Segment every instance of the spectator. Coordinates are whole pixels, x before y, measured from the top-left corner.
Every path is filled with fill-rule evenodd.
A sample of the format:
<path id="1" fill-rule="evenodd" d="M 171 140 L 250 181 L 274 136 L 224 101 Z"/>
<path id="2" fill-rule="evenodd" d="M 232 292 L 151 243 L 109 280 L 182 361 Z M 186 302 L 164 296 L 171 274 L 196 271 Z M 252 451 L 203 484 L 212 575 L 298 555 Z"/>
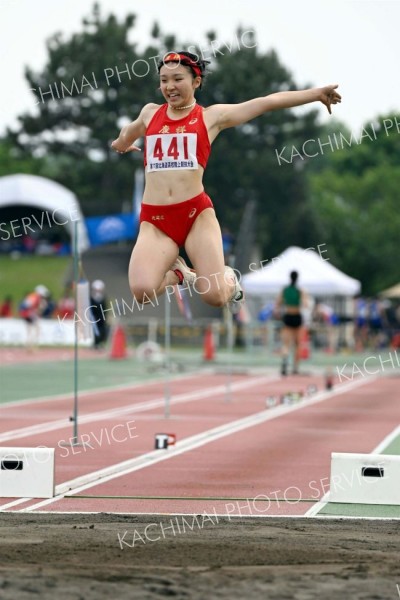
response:
<path id="1" fill-rule="evenodd" d="M 12 296 L 6 296 L 1 306 L 0 307 L 0 318 L 9 318 L 13 316 L 12 300 Z"/>
<path id="2" fill-rule="evenodd" d="M 339 325 L 339 318 L 335 313 L 333 308 L 328 304 L 320 302 L 317 302 L 314 308 L 313 314 L 315 322 L 319 324 L 323 324 L 327 338 L 327 351 L 332 353 L 336 350 L 337 346 L 336 331 L 334 326 Z"/>
<path id="3" fill-rule="evenodd" d="M 383 306 L 380 300 L 376 296 L 370 300 L 369 307 L 369 326 L 370 340 L 373 347 L 375 349 L 382 347 L 383 343 L 383 319 L 384 315 Z"/>
<path id="4" fill-rule="evenodd" d="M 57 311 L 58 316 L 61 320 L 73 318 L 75 313 L 75 300 L 73 296 L 73 291 L 71 286 L 66 286 L 64 293 L 58 304 Z"/>
<path id="5" fill-rule="evenodd" d="M 40 332 L 39 327 L 39 319 L 42 315 L 47 305 L 47 298 L 49 295 L 49 291 L 44 285 L 37 285 L 32 293 L 27 294 L 19 306 L 18 312 L 20 317 L 26 322 L 27 328 L 27 346 L 29 350 L 33 350 L 38 345 Z"/>
<path id="6" fill-rule="evenodd" d="M 362 351 L 365 347 L 367 342 L 368 334 L 368 307 L 366 299 L 358 295 L 355 297 L 354 310 L 354 335 L 355 351 Z"/>
<path id="7" fill-rule="evenodd" d="M 91 285 L 91 293 L 90 302 L 93 319 L 95 323 L 94 332 L 94 348 L 99 349 L 105 344 L 108 336 L 108 325 L 106 321 L 106 315 L 105 311 L 107 306 L 107 301 L 105 293 L 105 285 L 103 281 L 99 280 L 94 280 Z"/>
<path id="8" fill-rule="evenodd" d="M 43 305 L 42 310 L 41 317 L 45 319 L 49 319 L 53 317 L 56 310 L 56 303 L 53 298 L 51 292 L 48 292 L 48 293 L 45 299 L 45 303 Z"/>

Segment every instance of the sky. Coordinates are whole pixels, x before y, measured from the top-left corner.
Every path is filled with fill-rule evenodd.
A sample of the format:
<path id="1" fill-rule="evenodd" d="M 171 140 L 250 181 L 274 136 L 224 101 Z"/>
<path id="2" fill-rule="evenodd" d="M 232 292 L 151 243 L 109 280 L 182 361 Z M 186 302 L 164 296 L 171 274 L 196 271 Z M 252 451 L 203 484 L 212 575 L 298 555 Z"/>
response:
<path id="1" fill-rule="evenodd" d="M 179 40 L 190 40 L 194 43 L 206 45 L 205 33 L 211 30 L 216 32 L 216 39 L 223 48 L 224 41 L 231 42 L 238 26 L 256 32 L 257 46 L 260 52 L 275 49 L 281 61 L 291 72 L 298 86 L 305 87 L 338 83 L 343 100 L 341 105 L 334 106 L 334 115 L 356 133 L 379 115 L 400 111 L 400 78 L 398 74 L 400 51 L 400 38 L 398 31 L 400 20 L 400 0 L 202 0 L 195 2 L 176 0 L 146 2 L 135 0 L 99 0 L 103 14 L 113 13 L 122 19 L 128 12 L 136 14 L 135 39 L 142 48 L 150 41 L 150 31 L 154 22 L 158 22 L 164 33 L 174 33 Z M 25 65 L 39 71 L 45 64 L 47 56 L 46 39 L 57 31 L 62 31 L 65 37 L 82 30 L 81 20 L 91 12 L 93 0 L 0 0 L 0 46 L 2 89 L 0 96 L 0 135 L 9 127 L 15 127 L 17 115 L 27 111 L 34 114 L 36 98 L 29 91 L 24 76 Z M 326 122 L 330 117 L 321 104 L 321 122 Z"/>

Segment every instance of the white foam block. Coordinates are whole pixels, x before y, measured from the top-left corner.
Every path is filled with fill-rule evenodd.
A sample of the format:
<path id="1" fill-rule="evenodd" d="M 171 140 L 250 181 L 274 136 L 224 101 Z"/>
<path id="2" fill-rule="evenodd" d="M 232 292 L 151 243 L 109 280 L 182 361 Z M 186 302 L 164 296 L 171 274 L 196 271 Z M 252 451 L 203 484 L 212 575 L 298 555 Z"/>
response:
<path id="1" fill-rule="evenodd" d="M 54 448 L 31 448 L 9 447 L 0 447 L 0 497 L 15 498 L 27 497 L 38 498 L 50 498 L 54 496 L 54 473 L 55 469 L 54 452 Z"/>
<path id="2" fill-rule="evenodd" d="M 400 456 L 393 455 L 371 454 L 331 453 L 331 469 L 329 502 L 342 503 L 382 504 L 391 505 L 400 505 Z"/>

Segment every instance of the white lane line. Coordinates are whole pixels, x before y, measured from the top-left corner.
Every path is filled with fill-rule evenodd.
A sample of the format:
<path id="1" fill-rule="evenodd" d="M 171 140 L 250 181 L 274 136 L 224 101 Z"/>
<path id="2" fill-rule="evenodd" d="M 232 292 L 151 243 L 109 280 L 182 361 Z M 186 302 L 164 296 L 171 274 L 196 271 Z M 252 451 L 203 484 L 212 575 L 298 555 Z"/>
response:
<path id="1" fill-rule="evenodd" d="M 146 380 L 136 383 L 129 383 L 112 386 L 79 391 L 79 397 L 84 397 L 117 391 L 121 391 L 134 390 L 143 387 L 148 387 L 162 384 L 164 375 L 161 375 L 159 380 L 146 381 Z M 20 400 L 11 400 L 0 403 L 0 408 L 16 407 L 33 404 L 65 400 L 73 400 L 73 394 L 67 394 L 60 394 Z M 171 381 L 178 381 L 193 378 L 200 378 L 204 375 L 208 375 L 214 373 L 215 369 L 208 367 L 201 371 L 201 373 L 197 372 L 175 375 Z"/>
<path id="2" fill-rule="evenodd" d="M 156 450 L 141 456 L 83 476 L 57 486 L 55 497 L 35 504 L 19 511 L 22 512 L 29 512 L 48 505 L 61 499 L 69 492 L 79 493 L 89 488 L 152 465 L 169 459 L 237 432 L 291 413 L 343 394 L 357 387 L 364 385 L 374 379 L 368 380 L 354 381 L 342 385 L 334 391 L 321 392 L 306 400 L 294 405 L 283 405 L 274 409 L 266 410 L 203 432 L 185 439 L 177 443 L 174 449 L 168 450 L 168 454 L 160 454 L 161 450 Z"/>
<path id="3" fill-rule="evenodd" d="M 156 399 L 133 404 L 127 406 L 90 413 L 83 415 L 79 417 L 79 423 L 81 424 L 112 419 L 116 417 L 120 417 L 124 415 L 151 410 L 164 406 L 165 400 L 164 396 Z M 70 423 L 69 419 L 64 418 L 54 421 L 52 421 L 5 432 L 0 435 L 0 443 L 11 440 L 35 435 L 68 427 Z M 174 395 L 171 399 L 171 404 L 174 405 L 193 401 L 220 395 L 226 393 L 226 384 L 215 387 L 210 387 L 192 392 Z M 264 383 L 270 383 L 280 378 L 277 377 L 260 377 L 255 379 L 237 382 L 232 384 L 233 391 L 239 391 L 242 389 L 255 386 Z"/>
<path id="4" fill-rule="evenodd" d="M 392 432 L 385 437 L 371 453 L 374 454 L 380 454 L 397 438 L 400 434 L 400 425 L 398 425 Z"/>
<path id="5" fill-rule="evenodd" d="M 19 498 L 21 499 L 14 500 L 6 504 L 2 505 L 0 505 L 0 511 L 2 511 L 8 508 L 10 508 L 29 501 L 33 499 L 34 498 Z"/>
<path id="6" fill-rule="evenodd" d="M 310 508 L 304 515 L 304 517 L 314 517 L 328 504 L 329 500 L 329 491 L 324 494 L 324 495 L 319 502 Z"/>
<path id="7" fill-rule="evenodd" d="M 377 447 L 371 451 L 371 454 L 381 454 L 385 448 L 389 446 L 389 445 L 400 433 L 400 425 L 399 425 L 379 443 Z M 305 517 L 313 517 L 317 515 L 329 502 L 330 491 L 328 491 L 318 503 L 313 506 L 305 513 Z M 321 517 L 325 517 L 325 515 L 318 515 Z M 365 518 L 363 517 L 356 517 L 359 518 Z"/>

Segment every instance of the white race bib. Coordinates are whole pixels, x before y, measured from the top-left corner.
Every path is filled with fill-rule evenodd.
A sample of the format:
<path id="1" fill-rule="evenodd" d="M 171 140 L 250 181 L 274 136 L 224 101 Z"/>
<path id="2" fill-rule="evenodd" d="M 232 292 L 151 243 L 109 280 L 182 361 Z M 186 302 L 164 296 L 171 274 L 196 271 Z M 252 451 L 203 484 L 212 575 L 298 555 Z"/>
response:
<path id="1" fill-rule="evenodd" d="M 183 169 L 198 169 L 197 152 L 197 133 L 172 133 L 168 134 L 149 135 L 146 139 L 146 150 L 147 172 L 152 172 L 164 170 Z"/>

